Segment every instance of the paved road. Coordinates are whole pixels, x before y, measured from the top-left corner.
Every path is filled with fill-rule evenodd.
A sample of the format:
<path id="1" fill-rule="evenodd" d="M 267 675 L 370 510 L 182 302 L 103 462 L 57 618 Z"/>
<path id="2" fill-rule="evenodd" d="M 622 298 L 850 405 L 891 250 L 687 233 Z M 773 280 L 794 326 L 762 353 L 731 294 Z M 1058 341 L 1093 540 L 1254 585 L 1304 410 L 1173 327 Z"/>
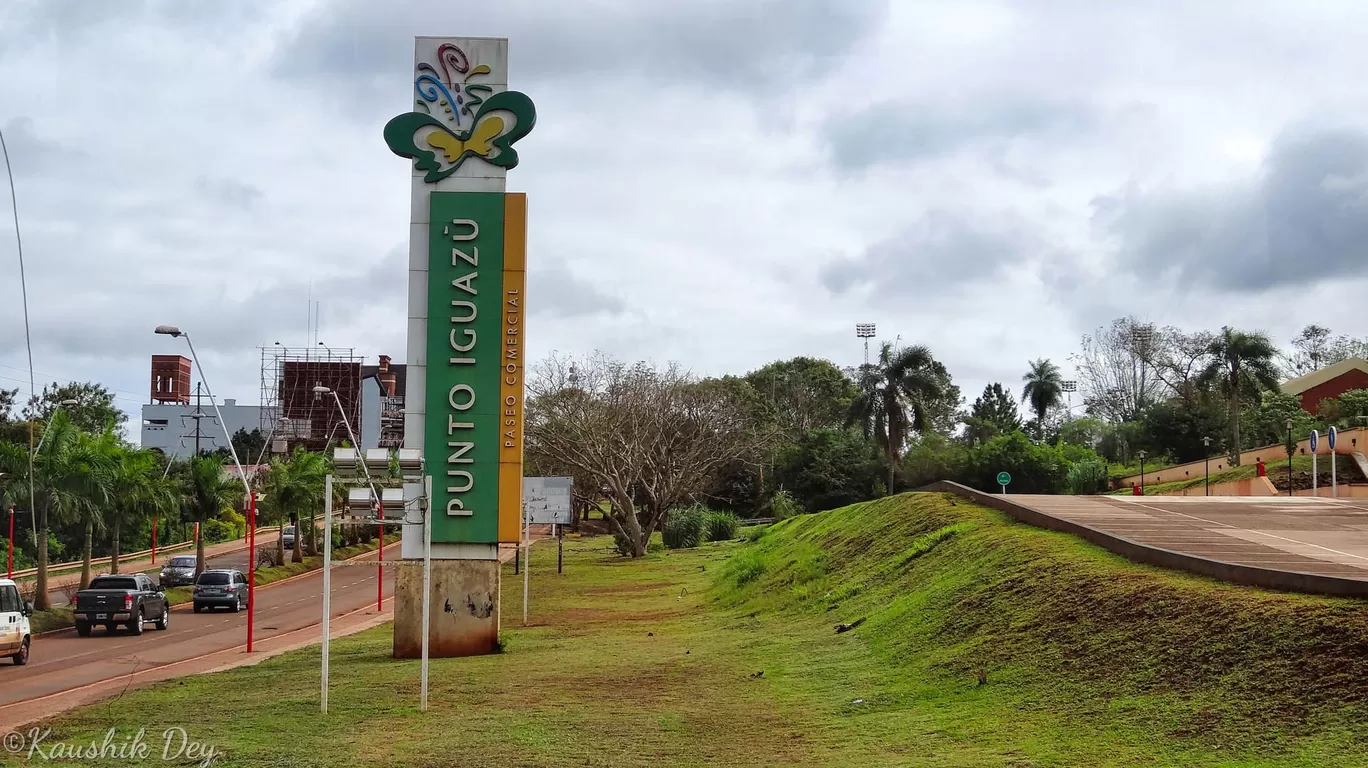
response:
<path id="1" fill-rule="evenodd" d="M 122 630 L 111 636 L 99 628 L 87 639 L 68 632 L 35 637 L 28 667 L 0 667 L 0 721 L 5 721 L 7 705 L 129 674 L 134 671 L 180 662 L 216 652 L 241 647 L 245 639 L 246 612 L 234 614 L 223 611 L 194 614 L 186 604 L 172 610 L 169 630 L 162 632 L 149 626 L 142 636 L 133 636 Z M 257 592 L 256 637 L 259 641 L 320 623 L 322 575 L 317 570 L 293 580 L 262 588 Z M 375 606 L 377 573 L 374 567 L 345 566 L 334 569 L 332 579 L 332 615 L 337 616 Z M 393 569 L 385 568 L 385 595 L 393 597 Z M 398 558 L 399 544 L 386 547 L 386 559 Z"/>
<path id="2" fill-rule="evenodd" d="M 1006 498 L 1037 511 L 1149 545 L 1221 561 L 1278 570 L 1368 580 L 1368 500 L 1301 497 L 1042 496 L 1012 494 Z"/>

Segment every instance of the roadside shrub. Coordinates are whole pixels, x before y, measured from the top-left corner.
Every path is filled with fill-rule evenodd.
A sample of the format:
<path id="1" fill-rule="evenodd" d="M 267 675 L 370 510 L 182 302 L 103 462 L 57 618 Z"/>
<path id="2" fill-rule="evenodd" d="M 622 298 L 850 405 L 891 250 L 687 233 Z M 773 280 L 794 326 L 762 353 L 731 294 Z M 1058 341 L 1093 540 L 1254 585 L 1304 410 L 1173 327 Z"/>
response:
<path id="1" fill-rule="evenodd" d="M 1108 480 L 1106 468 L 1102 462 L 1094 460 L 1086 460 L 1077 462 L 1071 465 L 1066 477 L 1066 485 L 1070 493 L 1076 495 L 1090 495 L 1104 493 L 1108 487 Z"/>
<path id="2" fill-rule="evenodd" d="M 771 501 L 772 516 L 778 521 L 792 517 L 802 513 L 803 508 L 789 492 L 781 489 L 775 493 Z"/>
<path id="3" fill-rule="evenodd" d="M 614 546 L 617 553 L 623 557 L 630 557 L 633 552 L 632 541 L 614 528 L 613 532 Z"/>
<path id="4" fill-rule="evenodd" d="M 708 511 L 703 507 L 696 505 L 672 511 L 662 531 L 662 537 L 666 547 L 672 549 L 695 548 L 703 541 L 706 531 Z"/>
<path id="5" fill-rule="evenodd" d="M 231 540 L 237 537 L 237 531 L 231 523 L 215 519 L 208 519 L 201 527 L 201 535 L 206 543 L 217 543 Z"/>
<path id="6" fill-rule="evenodd" d="M 729 581 L 738 588 L 756 580 L 766 572 L 768 564 L 762 552 L 755 549 L 746 549 L 739 552 L 729 559 L 723 569 L 723 578 Z"/>
<path id="7" fill-rule="evenodd" d="M 771 527 L 767 525 L 757 525 L 745 528 L 742 534 L 743 538 L 748 542 L 753 543 L 761 539 Z"/>
<path id="8" fill-rule="evenodd" d="M 729 540 L 736 538 L 739 525 L 738 517 L 730 511 L 712 511 L 706 515 L 706 539 L 712 542 Z"/>

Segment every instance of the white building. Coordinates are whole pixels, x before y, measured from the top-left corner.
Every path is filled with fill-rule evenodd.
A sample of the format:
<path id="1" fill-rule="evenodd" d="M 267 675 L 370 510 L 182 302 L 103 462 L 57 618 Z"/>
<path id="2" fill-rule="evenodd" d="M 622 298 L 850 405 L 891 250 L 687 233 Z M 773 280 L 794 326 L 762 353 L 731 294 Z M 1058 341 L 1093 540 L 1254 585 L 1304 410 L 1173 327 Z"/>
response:
<path id="1" fill-rule="evenodd" d="M 142 405 L 141 445 L 179 459 L 187 459 L 194 455 L 198 430 L 198 444 L 201 452 L 211 452 L 220 447 L 228 447 L 228 436 L 243 428 L 248 432 L 261 428 L 263 407 L 259 405 L 238 405 L 235 399 L 225 399 L 219 409 L 224 422 L 219 421 L 213 407 L 206 397 L 199 412 L 193 403 L 156 403 Z M 253 457 L 238 457 L 244 463 L 257 460 Z"/>

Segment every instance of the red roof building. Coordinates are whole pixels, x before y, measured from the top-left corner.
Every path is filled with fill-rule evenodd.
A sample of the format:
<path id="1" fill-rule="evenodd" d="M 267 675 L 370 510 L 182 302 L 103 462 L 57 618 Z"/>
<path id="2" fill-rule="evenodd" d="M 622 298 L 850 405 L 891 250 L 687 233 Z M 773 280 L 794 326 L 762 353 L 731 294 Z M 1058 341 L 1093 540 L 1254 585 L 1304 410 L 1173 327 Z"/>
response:
<path id="1" fill-rule="evenodd" d="M 1361 358 L 1349 358 L 1300 377 L 1290 380 L 1282 385 L 1282 392 L 1299 396 L 1301 408 L 1311 414 L 1316 414 L 1320 403 L 1324 399 L 1338 397 L 1348 391 L 1356 389 L 1368 389 L 1368 361 Z"/>

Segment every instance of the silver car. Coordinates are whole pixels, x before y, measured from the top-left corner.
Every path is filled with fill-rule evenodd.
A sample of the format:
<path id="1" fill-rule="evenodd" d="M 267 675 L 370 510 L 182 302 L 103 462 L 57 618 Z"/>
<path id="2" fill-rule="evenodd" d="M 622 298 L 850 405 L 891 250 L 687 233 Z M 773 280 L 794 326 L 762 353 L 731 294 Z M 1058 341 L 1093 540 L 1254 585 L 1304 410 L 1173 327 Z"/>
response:
<path id="1" fill-rule="evenodd" d="M 288 525 L 283 530 L 282 535 L 283 545 L 285 549 L 293 549 L 295 545 L 295 541 L 297 533 L 296 527 L 292 525 Z"/>
<path id="2" fill-rule="evenodd" d="M 172 557 L 162 569 L 160 573 L 160 584 L 164 587 L 170 587 L 193 584 L 195 580 L 196 557 L 192 555 L 188 556 L 182 555 Z"/>

